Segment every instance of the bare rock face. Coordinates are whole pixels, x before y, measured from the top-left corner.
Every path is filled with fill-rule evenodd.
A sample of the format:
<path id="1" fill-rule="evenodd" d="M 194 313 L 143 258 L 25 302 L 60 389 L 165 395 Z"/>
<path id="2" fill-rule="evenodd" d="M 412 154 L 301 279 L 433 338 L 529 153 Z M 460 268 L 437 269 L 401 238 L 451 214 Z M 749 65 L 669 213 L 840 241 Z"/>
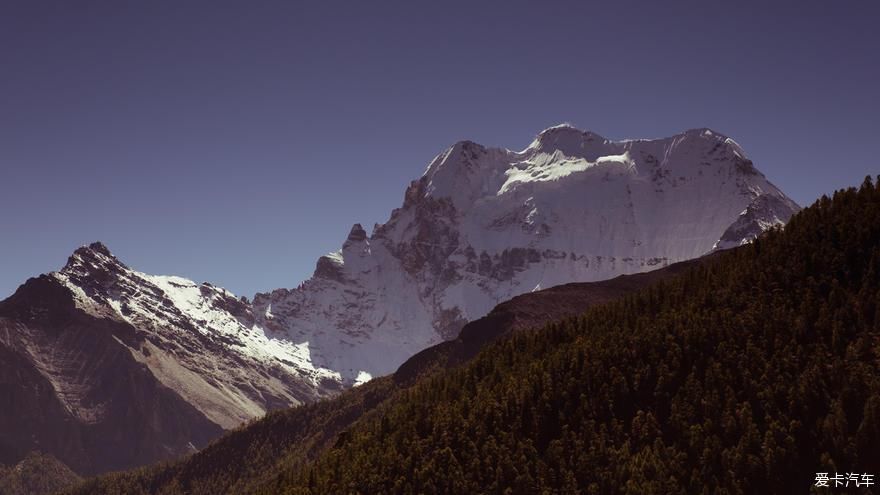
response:
<path id="1" fill-rule="evenodd" d="M 125 323 L 88 314 L 75 307 L 72 292 L 50 276 L 29 280 L 13 297 L 0 304 L 0 389 L 4 398 L 4 407 L 0 409 L 0 462 L 7 464 L 18 462 L 28 452 L 35 450 L 50 452 L 77 472 L 87 474 L 126 468 L 195 451 L 223 431 L 172 390 L 164 386 L 133 356 L 129 346 L 139 346 L 143 341 L 135 329 Z"/>

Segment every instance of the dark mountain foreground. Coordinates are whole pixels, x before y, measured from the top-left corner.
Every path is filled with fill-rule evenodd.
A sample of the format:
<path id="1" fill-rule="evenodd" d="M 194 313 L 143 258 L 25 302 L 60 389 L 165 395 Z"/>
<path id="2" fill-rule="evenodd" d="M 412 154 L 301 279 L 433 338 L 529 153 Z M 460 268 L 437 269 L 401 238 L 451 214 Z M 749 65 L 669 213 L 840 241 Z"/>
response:
<path id="1" fill-rule="evenodd" d="M 773 230 L 752 244 L 720 254 L 637 291 L 589 308 L 586 312 L 489 342 L 469 361 L 469 328 L 464 329 L 459 343 L 415 356 L 395 376 L 379 379 L 327 401 L 272 414 L 230 434 L 186 460 L 89 480 L 68 493 L 80 494 L 323 493 L 808 493 L 818 472 L 880 474 L 880 194 L 880 187 L 867 178 L 861 188 L 838 192 L 795 215 L 784 231 Z M 570 314 L 555 305 L 564 295 L 538 298 L 532 307 L 526 295 L 507 304 L 529 306 L 528 313 L 539 320 Z M 493 331 L 492 315 L 470 325 L 500 336 L 516 326 Z M 443 362 L 464 364 L 442 370 Z M 557 289 L 578 291 L 578 284 Z"/>

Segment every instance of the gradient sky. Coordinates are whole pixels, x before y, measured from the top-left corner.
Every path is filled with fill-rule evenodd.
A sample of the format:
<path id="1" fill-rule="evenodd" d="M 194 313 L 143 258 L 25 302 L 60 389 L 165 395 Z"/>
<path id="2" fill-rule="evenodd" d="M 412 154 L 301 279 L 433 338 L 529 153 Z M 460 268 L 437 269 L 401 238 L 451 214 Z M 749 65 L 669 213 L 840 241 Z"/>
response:
<path id="1" fill-rule="evenodd" d="M 665 137 L 689 128 L 710 127 L 737 140 L 767 177 L 802 205 L 878 172 L 880 101 L 880 1 L 641 2 L 255 1 L 81 1 L 0 0 L 0 299 L 31 276 L 60 268 L 76 246 L 102 239 L 129 266 L 151 273 L 180 275 L 221 285 L 240 295 L 295 285 L 309 276 L 319 255 L 339 248 L 352 223 L 385 222 L 392 208 L 401 205 L 405 185 L 420 176 L 430 159 L 459 139 L 522 150 L 542 128 L 566 121 L 610 138 Z"/>

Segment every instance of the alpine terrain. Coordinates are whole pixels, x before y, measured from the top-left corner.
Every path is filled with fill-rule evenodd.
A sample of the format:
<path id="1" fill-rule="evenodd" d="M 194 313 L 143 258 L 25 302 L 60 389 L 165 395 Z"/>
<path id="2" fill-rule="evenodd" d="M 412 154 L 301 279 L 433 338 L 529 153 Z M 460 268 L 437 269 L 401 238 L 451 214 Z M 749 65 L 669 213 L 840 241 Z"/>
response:
<path id="1" fill-rule="evenodd" d="M 254 316 L 260 326 L 297 343 L 307 343 L 313 365 L 338 371 L 346 384 L 393 372 L 405 359 L 428 346 L 455 337 L 466 322 L 481 317 L 500 302 L 523 293 L 575 281 L 594 281 L 656 268 L 748 242 L 772 226 L 784 224 L 799 208 L 754 167 L 737 142 L 708 129 L 693 130 L 665 139 L 616 142 L 564 125 L 543 130 L 526 149 L 516 152 L 462 141 L 435 157 L 421 178 L 407 188 L 402 207 L 393 211 L 388 222 L 374 227 L 370 235 L 356 223 L 340 250 L 319 258 L 314 276 L 295 289 L 281 289 L 254 297 Z"/>
<path id="2" fill-rule="evenodd" d="M 800 208 L 762 175 L 733 140 L 708 129 L 692 130 L 666 139 L 614 141 L 564 125 L 545 130 L 523 151 L 489 148 L 464 140 L 435 157 L 421 178 L 408 186 L 402 206 L 369 234 L 356 223 L 339 251 L 320 257 L 313 276 L 295 288 L 255 295 L 252 302 L 208 283 L 199 284 L 181 277 L 148 275 L 128 267 L 99 242 L 77 249 L 62 270 L 30 279 L 0 305 L 0 395 L 8 405 L 0 411 L 0 464 L 14 465 L 34 450 L 50 454 L 81 475 L 134 466 L 195 451 L 222 433 L 271 410 L 312 401 L 393 371 L 416 352 L 456 337 L 466 322 L 482 317 L 497 304 L 518 295 L 569 282 L 591 282 L 646 271 L 746 243 L 773 226 L 783 225 Z"/>
<path id="3" fill-rule="evenodd" d="M 653 494 L 729 493 L 742 494 L 826 493 L 816 486 L 821 478 L 851 480 L 840 492 L 873 494 L 880 465 L 880 210 L 880 184 L 867 177 L 860 188 L 839 191 L 794 216 L 783 232 L 775 229 L 748 245 L 646 273 L 589 283 L 575 283 L 519 296 L 465 326 L 459 337 L 414 356 L 395 373 L 345 391 L 330 399 L 273 413 L 222 438 L 187 459 L 87 480 L 67 493 L 79 495 L 228 494 L 244 495 L 550 493 Z M 480 338 L 487 333 L 496 338 L 479 346 Z"/>

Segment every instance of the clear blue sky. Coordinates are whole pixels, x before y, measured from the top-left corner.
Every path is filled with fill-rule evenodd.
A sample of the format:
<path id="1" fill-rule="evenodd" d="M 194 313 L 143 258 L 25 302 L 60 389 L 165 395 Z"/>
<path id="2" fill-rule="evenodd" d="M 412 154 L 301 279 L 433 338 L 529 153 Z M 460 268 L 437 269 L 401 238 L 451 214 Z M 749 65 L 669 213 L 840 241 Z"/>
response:
<path id="1" fill-rule="evenodd" d="M 0 4 L 0 298 L 12 293 L 27 277 L 60 268 L 76 246 L 101 239 L 126 263 L 144 272 L 181 275 L 227 287 L 240 295 L 295 285 L 312 273 L 317 256 L 338 248 L 353 223 L 383 222 L 401 202 L 406 183 L 418 177 L 433 156 L 460 138 L 520 150 L 543 128 L 565 121 L 611 138 L 667 136 L 689 128 L 709 126 L 736 139 L 765 174 L 800 204 L 879 172 L 880 66 L 880 1 L 762 2 L 348 1 L 77 1 L 3 0 Z"/>

